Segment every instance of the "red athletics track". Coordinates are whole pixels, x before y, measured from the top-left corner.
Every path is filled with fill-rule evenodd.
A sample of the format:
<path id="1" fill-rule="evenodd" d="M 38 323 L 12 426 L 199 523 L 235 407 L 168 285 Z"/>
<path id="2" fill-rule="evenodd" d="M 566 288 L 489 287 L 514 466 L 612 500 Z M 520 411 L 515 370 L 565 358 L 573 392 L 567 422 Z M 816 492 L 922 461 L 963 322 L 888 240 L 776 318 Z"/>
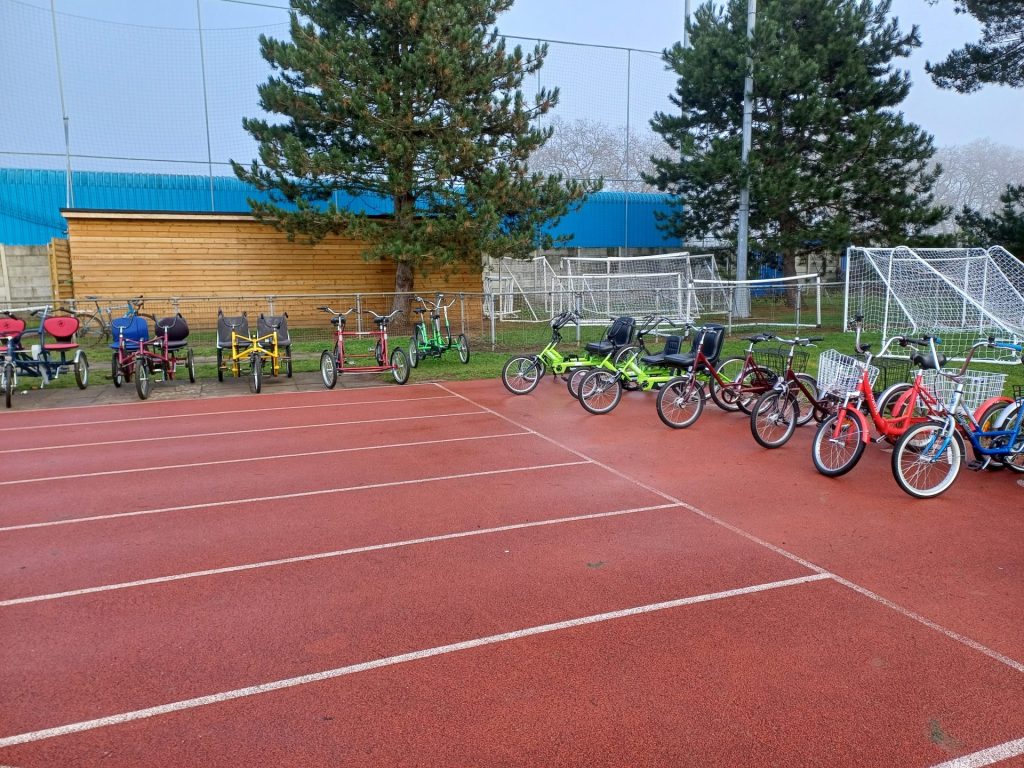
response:
<path id="1" fill-rule="evenodd" d="M 945 766 L 1024 765 L 1024 621 L 1021 489 L 1008 474 L 964 475 L 943 498 L 917 503 L 896 488 L 884 452 L 873 446 L 851 475 L 832 481 L 817 475 L 810 463 L 808 430 L 774 453 L 756 446 L 743 419 L 710 408 L 689 431 L 668 431 L 655 417 L 652 395 L 629 394 L 608 417 L 589 416 L 554 383 L 520 399 L 489 381 L 22 412 L 0 420 L 6 483 L 0 487 L 0 764 L 14 766 L 556 766 Z"/>

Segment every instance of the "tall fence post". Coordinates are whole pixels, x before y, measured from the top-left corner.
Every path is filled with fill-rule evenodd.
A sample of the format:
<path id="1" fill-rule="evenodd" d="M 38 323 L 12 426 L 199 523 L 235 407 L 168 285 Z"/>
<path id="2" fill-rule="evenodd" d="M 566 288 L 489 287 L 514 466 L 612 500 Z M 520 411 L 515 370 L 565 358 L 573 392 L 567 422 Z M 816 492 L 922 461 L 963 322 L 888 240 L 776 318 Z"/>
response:
<path id="1" fill-rule="evenodd" d="M 821 277 L 819 274 L 816 278 L 816 327 L 821 329 L 822 323 L 822 282 Z"/>
<path id="2" fill-rule="evenodd" d="M 488 308 L 488 313 L 490 320 L 491 351 L 495 351 L 496 347 L 496 335 L 495 316 L 494 295 L 493 291 L 490 291 L 485 294 L 486 304 Z"/>
<path id="3" fill-rule="evenodd" d="M 273 315 L 274 313 L 274 302 L 275 296 L 266 296 L 266 300 L 268 305 L 268 314 Z"/>
<path id="4" fill-rule="evenodd" d="M 796 288 L 796 310 L 795 323 L 798 330 L 797 334 L 801 325 L 801 315 L 803 295 L 803 284 L 798 282 Z"/>
<path id="5" fill-rule="evenodd" d="M 363 331 L 362 318 L 362 299 L 361 294 L 356 294 L 356 301 L 357 323 L 357 331 L 361 333 Z"/>
<path id="6" fill-rule="evenodd" d="M 466 335 L 466 323 L 465 300 L 465 294 L 461 292 L 459 293 L 460 315 L 461 334 Z"/>

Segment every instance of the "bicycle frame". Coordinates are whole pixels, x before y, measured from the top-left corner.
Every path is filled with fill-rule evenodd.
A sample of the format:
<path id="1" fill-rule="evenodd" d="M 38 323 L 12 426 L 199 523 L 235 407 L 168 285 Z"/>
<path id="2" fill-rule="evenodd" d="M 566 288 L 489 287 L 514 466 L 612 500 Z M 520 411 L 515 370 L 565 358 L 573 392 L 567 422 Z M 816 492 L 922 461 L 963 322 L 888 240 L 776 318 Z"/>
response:
<path id="1" fill-rule="evenodd" d="M 248 359 L 251 365 L 262 365 L 264 360 L 269 359 L 272 365 L 272 372 L 275 377 L 280 371 L 280 352 L 278 346 L 278 334 L 276 330 L 268 334 L 261 336 L 254 334 L 250 336 L 239 334 L 232 330 L 231 335 L 231 347 L 229 359 L 235 376 L 240 376 L 240 365 L 241 361 Z M 240 340 L 246 344 L 239 344 Z M 269 345 L 263 343 L 270 341 Z"/>
<path id="2" fill-rule="evenodd" d="M 636 335 L 639 348 L 635 353 L 627 355 L 617 365 L 613 360 L 614 354 L 608 355 L 591 367 L 604 369 L 617 374 L 623 385 L 646 392 L 658 388 L 678 375 L 675 368 L 662 365 L 651 365 L 643 363 L 642 356 L 645 350 L 644 337 L 649 334 L 657 335 L 656 330 L 660 325 L 670 322 L 667 318 L 650 318 Z M 689 325 L 684 336 L 688 335 Z"/>

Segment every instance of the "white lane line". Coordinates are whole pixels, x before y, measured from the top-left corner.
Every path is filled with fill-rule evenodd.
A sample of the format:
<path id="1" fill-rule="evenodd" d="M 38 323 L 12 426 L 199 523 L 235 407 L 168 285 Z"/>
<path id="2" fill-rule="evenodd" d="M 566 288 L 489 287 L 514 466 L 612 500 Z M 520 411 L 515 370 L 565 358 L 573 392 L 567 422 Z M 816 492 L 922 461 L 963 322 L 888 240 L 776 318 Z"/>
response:
<path id="1" fill-rule="evenodd" d="M 350 407 L 367 405 L 400 403 L 453 398 L 449 395 L 438 395 L 419 398 L 401 398 L 352 402 L 342 402 L 246 409 L 158 415 L 88 421 L 84 421 L 16 426 L 0 427 L 0 432 L 30 429 L 60 429 L 79 426 L 90 426 L 112 424 L 214 416 L 225 416 L 282 411 Z"/>
<path id="2" fill-rule="evenodd" d="M 950 760 L 933 766 L 932 768 L 981 768 L 1024 754 L 1024 737 L 986 749 Z"/>
<path id="3" fill-rule="evenodd" d="M 243 458 L 134 468 L 32 478 L 4 481 L 0 481 L 0 486 L 6 486 L 84 478 L 181 469 L 232 464 L 329 455 L 346 453 L 443 444 L 447 443 L 504 438 L 518 436 L 535 436 L 528 432 L 507 432 L 498 434 L 435 439 L 420 441 L 356 447 Z"/>
<path id="4" fill-rule="evenodd" d="M 530 428 L 492 409 L 478 403 L 438 383 L 438 387 L 491 414 L 521 429 L 530 431 L 548 442 L 596 465 L 646 490 L 680 506 L 705 519 L 805 567 L 818 573 L 827 574 L 828 570 L 731 524 L 692 505 L 644 483 Z M 942 626 L 918 613 L 904 607 L 844 578 L 831 574 L 835 582 L 899 613 L 905 617 L 942 634 L 947 638 L 981 653 L 1019 672 L 1024 672 L 1024 664 L 959 633 Z"/>
<path id="5" fill-rule="evenodd" d="M 364 424 L 445 418 L 473 415 L 482 415 L 483 411 L 471 411 L 441 414 L 421 415 L 362 420 L 355 420 L 238 430 L 165 436 L 153 436 L 138 438 L 103 441 L 88 443 L 67 444 L 33 447 L 16 448 L 0 450 L 0 454 L 19 453 L 77 448 L 84 448 L 111 445 L 119 446 L 135 443 L 151 443 L 159 441 L 176 440 L 260 433 L 301 429 L 305 430 Z"/>
<path id="6" fill-rule="evenodd" d="M 295 677 L 270 682 L 76 723 L 0 738 L 0 748 L 8 747 L 134 721 L 341 677 L 367 671 L 563 630 L 692 605 L 804 584 L 831 578 L 827 574 L 815 574 L 806 576 L 673 600 L 571 619 L 458 642 Z"/>
<path id="7" fill-rule="evenodd" d="M 221 507 L 234 505 L 310 497 L 351 492 L 468 478 L 586 465 L 592 462 L 581 460 L 456 474 L 413 479 L 290 493 L 266 496 L 226 500 L 110 514 L 0 527 L 0 533 L 14 531 L 58 526 L 183 511 Z"/>
<path id="8" fill-rule="evenodd" d="M 66 591 L 55 593 L 0 600 L 0 608 L 98 593 L 204 577 L 341 557 L 370 552 L 459 539 L 526 529 L 610 518 L 672 508 L 678 505 L 670 504 L 656 505 L 506 525 L 482 529 L 477 529 L 346 549 L 198 571 Z"/>

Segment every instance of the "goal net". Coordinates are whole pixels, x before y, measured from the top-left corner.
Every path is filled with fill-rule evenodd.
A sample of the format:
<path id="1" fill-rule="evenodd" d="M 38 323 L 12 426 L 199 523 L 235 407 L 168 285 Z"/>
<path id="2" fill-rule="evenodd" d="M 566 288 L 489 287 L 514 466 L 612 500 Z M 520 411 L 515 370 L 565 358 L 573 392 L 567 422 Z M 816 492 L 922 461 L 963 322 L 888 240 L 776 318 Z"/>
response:
<path id="1" fill-rule="evenodd" d="M 895 248 L 848 248 L 844 309 L 847 326 L 855 314 L 863 315 L 865 329 L 880 331 L 884 339 L 899 334 L 918 335 L 932 332 L 942 337 L 941 351 L 950 359 L 963 359 L 970 346 L 978 340 L 991 336 L 1024 340 L 1024 265 L 1001 247 L 983 248 L 919 249 L 900 246 Z M 977 360 L 1012 362 L 1013 358 L 1007 351 L 982 348 L 974 355 Z"/>

